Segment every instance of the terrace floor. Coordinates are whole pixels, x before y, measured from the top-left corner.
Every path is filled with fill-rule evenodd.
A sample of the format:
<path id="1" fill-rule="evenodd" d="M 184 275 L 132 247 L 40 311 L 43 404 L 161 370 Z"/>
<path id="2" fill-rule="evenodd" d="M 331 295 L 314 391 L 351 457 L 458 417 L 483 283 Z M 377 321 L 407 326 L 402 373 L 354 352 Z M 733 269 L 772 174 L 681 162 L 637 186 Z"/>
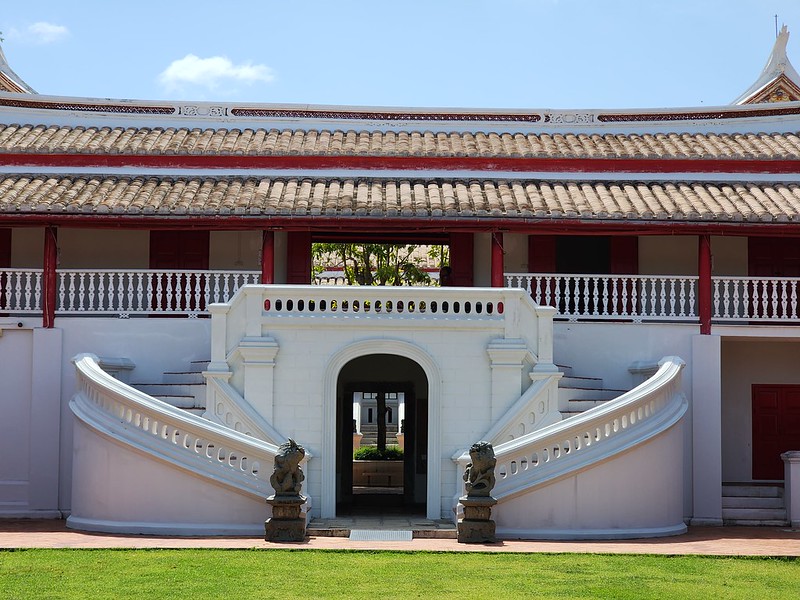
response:
<path id="1" fill-rule="evenodd" d="M 690 527 L 686 534 L 673 537 L 635 540 L 601 541 L 526 541 L 506 540 L 491 544 L 460 544 L 454 539 L 428 538 L 416 538 L 410 541 L 354 541 L 341 537 L 309 536 L 304 542 L 290 543 L 271 543 L 255 537 L 216 537 L 192 538 L 97 534 L 68 530 L 63 520 L 0 520 L 0 548 L 217 548 L 306 549 L 355 550 L 516 552 L 635 554 L 743 556 L 800 556 L 800 529 L 761 527 Z"/>

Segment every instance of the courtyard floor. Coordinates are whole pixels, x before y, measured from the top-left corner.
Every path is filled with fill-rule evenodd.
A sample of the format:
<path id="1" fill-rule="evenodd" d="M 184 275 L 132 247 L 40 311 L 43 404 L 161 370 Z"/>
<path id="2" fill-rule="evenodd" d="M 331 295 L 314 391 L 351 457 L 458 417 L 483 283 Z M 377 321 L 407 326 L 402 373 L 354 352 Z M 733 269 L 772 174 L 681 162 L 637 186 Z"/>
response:
<path id="1" fill-rule="evenodd" d="M 348 537 L 308 536 L 304 542 L 290 543 L 271 543 L 255 537 L 209 537 L 197 538 L 99 534 L 69 530 L 63 520 L 0 520 L 0 548 L 274 548 L 352 550 L 380 550 L 466 552 L 513 552 L 645 554 L 679 555 L 760 556 L 800 556 L 800 530 L 786 527 L 690 527 L 686 534 L 672 537 L 632 540 L 598 541 L 529 541 L 505 540 L 492 544 L 460 544 L 454 539 L 430 538 L 416 538 L 410 541 L 351 541 Z"/>

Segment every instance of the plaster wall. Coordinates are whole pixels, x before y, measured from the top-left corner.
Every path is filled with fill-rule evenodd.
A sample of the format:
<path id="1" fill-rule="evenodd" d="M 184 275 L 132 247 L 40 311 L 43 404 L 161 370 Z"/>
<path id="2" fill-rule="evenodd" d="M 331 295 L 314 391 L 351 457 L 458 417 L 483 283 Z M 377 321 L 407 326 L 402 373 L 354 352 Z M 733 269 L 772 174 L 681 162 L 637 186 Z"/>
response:
<path id="1" fill-rule="evenodd" d="M 639 273 L 645 275 L 696 275 L 698 268 L 698 236 L 640 236 L 639 241 Z M 747 237 L 732 237 L 712 236 L 711 241 L 713 275 L 747 275 Z"/>
<path id="2" fill-rule="evenodd" d="M 473 255 L 474 261 L 473 265 L 474 271 L 473 277 L 474 277 L 473 285 L 476 287 L 491 287 L 491 233 L 474 233 Z"/>
<path id="3" fill-rule="evenodd" d="M 44 240 L 44 228 L 15 228 L 12 230 L 11 257 L 11 267 L 20 268 L 42 268 L 43 262 Z"/>
<path id="4" fill-rule="evenodd" d="M 60 331 L 35 328 L 35 319 L 16 319 L 0 318 L 0 402 L 3 412 L 0 422 L 0 454 L 7 459 L 0 462 L 0 516 L 26 518 L 50 518 L 60 516 L 58 503 L 59 459 L 59 429 L 60 373 L 62 335 Z M 48 369 L 42 372 L 39 365 L 48 365 Z"/>
<path id="5" fill-rule="evenodd" d="M 66 269 L 78 268 L 91 269 L 147 269 L 149 262 L 149 233 L 145 231 L 123 230 L 58 228 L 59 267 Z"/>
<path id="6" fill-rule="evenodd" d="M 176 468 L 150 455 L 141 453 L 99 434 L 79 421 L 74 432 L 75 468 L 73 474 L 73 509 L 68 521 L 69 526 L 95 531 L 172 535 L 204 533 L 208 535 L 230 534 L 247 535 L 263 534 L 263 523 L 271 513 L 265 500 Z"/>
<path id="7" fill-rule="evenodd" d="M 262 231 L 212 231 L 210 235 L 209 268 L 213 270 L 247 270 L 260 271 L 260 260 Z"/>
<path id="8" fill-rule="evenodd" d="M 430 397 L 431 403 L 437 402 L 441 415 L 439 431 L 433 431 L 433 422 L 428 435 L 439 439 L 439 454 L 428 453 L 428 469 L 437 469 L 441 475 L 440 498 L 442 514 L 448 514 L 452 507 L 452 491 L 456 486 L 456 467 L 450 457 L 457 451 L 461 451 L 483 436 L 491 425 L 491 370 L 486 348 L 490 341 L 503 335 L 496 329 L 460 328 L 430 322 L 423 328 L 412 328 L 383 323 L 380 329 L 360 327 L 350 320 L 328 323 L 295 323 L 290 326 L 270 324 L 264 326 L 262 335 L 275 339 L 279 347 L 274 370 L 274 399 L 271 415 L 263 415 L 273 423 L 282 436 L 295 438 L 317 457 L 323 456 L 326 428 L 334 429 L 335 422 L 325 422 L 323 400 L 326 395 L 324 378 L 320 375 L 326 372 L 332 357 L 357 341 L 367 344 L 373 341 L 375 350 L 367 354 L 387 354 L 379 349 L 383 343 L 400 342 L 410 345 L 431 358 L 443 376 L 438 384 L 440 391 L 438 398 Z M 321 506 L 322 459 L 309 461 L 307 481 L 314 512 Z M 419 397 L 428 397 L 428 390 L 418 390 Z M 367 380 L 376 375 L 370 371 L 363 376 Z"/>
<path id="9" fill-rule="evenodd" d="M 752 482 L 752 396 L 751 385 L 756 384 L 800 384 L 800 339 L 776 341 L 757 339 L 722 339 L 722 480 L 730 482 Z"/>
<path id="10" fill-rule="evenodd" d="M 56 328 L 63 333 L 63 349 L 61 353 L 60 369 L 53 369 L 52 365 L 44 364 L 38 365 L 38 377 L 45 379 L 56 378 L 60 386 L 60 419 L 61 423 L 60 458 L 60 508 L 68 512 L 71 506 L 72 438 L 74 418 L 68 406 L 75 389 L 75 374 L 71 359 L 77 354 L 88 352 L 107 358 L 129 358 L 136 366 L 129 376 L 132 383 L 159 383 L 163 381 L 163 373 L 167 371 L 185 371 L 193 360 L 208 360 L 210 344 L 210 319 L 176 319 L 166 318 L 152 319 L 80 318 L 58 317 L 55 324 Z"/>
<path id="11" fill-rule="evenodd" d="M 504 233 L 503 237 L 504 259 L 504 272 L 523 273 L 528 272 L 528 235 Z"/>
<path id="12" fill-rule="evenodd" d="M 680 422 L 670 429 L 647 442 L 590 468 L 506 500 L 501 500 L 492 512 L 497 526 L 498 536 L 506 538 L 558 538 L 575 537 L 582 538 L 647 537 L 677 534 L 685 530 L 683 515 L 683 428 Z"/>

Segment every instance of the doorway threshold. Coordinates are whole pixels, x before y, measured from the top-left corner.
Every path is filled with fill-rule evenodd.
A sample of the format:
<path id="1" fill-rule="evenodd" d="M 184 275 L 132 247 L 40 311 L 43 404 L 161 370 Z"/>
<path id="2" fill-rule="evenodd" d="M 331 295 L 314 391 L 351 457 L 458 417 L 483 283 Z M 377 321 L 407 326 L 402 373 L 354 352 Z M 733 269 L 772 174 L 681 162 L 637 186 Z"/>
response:
<path id="1" fill-rule="evenodd" d="M 388 532 L 410 532 L 413 539 L 456 539 L 457 535 L 456 526 L 452 521 L 444 520 L 432 520 L 421 517 L 393 515 L 382 516 L 378 515 L 368 515 L 366 516 L 340 517 L 325 519 L 313 519 L 307 528 L 307 535 L 317 537 L 344 537 L 351 538 L 351 534 L 355 531 Z M 361 533 L 357 535 L 369 535 Z"/>

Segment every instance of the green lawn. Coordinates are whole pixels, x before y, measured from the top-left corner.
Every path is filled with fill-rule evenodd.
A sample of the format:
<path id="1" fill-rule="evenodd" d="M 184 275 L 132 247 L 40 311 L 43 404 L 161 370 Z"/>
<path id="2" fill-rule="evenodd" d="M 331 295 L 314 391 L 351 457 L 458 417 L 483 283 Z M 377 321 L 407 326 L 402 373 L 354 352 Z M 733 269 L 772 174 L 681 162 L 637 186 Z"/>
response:
<path id="1" fill-rule="evenodd" d="M 726 598 L 759 599 L 800 598 L 800 561 L 791 559 L 559 554 L 422 553 L 340 551 L 228 550 L 34 550 L 0 551 L 0 596 L 3 600 L 84 598 L 183 599 L 227 598 L 233 600 L 263 598 L 362 598 L 366 600 L 425 598 L 489 599 L 538 597 L 543 598 L 698 598 L 719 600 Z"/>

